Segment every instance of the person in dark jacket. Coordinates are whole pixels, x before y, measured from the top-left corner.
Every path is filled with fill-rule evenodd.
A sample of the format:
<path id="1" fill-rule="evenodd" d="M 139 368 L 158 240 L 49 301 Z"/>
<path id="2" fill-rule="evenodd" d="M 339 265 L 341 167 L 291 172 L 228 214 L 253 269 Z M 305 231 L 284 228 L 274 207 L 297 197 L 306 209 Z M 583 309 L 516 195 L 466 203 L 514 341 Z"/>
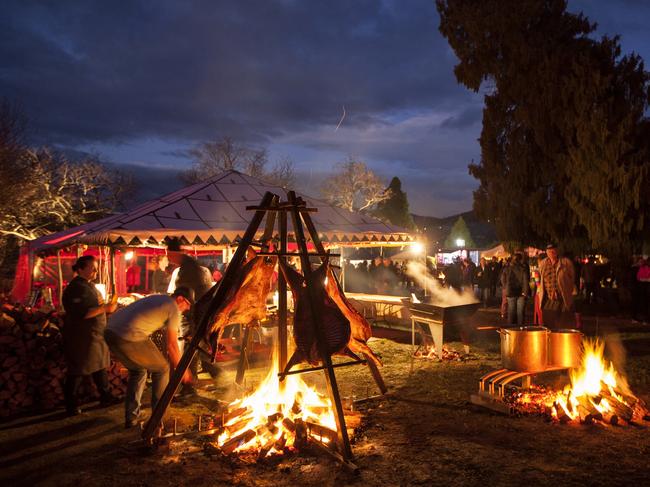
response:
<path id="1" fill-rule="evenodd" d="M 63 334 L 64 352 L 67 365 L 67 372 L 64 389 L 66 411 L 70 415 L 80 414 L 77 395 L 79 387 L 84 376 L 91 375 L 100 395 L 100 404 L 106 406 L 120 402 L 109 393 L 107 369 L 110 364 L 110 353 L 103 336 L 106 325 L 106 314 L 114 312 L 117 306 L 117 296 L 115 295 L 110 303 L 105 303 L 92 282 L 96 278 L 98 270 L 94 256 L 81 256 L 72 267 L 76 275 L 64 290 L 62 300 L 65 311 Z"/>
<path id="2" fill-rule="evenodd" d="M 476 282 L 479 292 L 479 297 L 484 307 L 488 307 L 490 289 L 491 283 L 491 268 L 486 259 L 482 257 L 479 265 L 476 269 L 475 276 Z"/>
<path id="3" fill-rule="evenodd" d="M 212 277 L 208 268 L 201 265 L 198 260 L 186 254 L 181 251 L 181 243 L 179 239 L 175 238 L 169 241 L 167 246 L 169 262 L 179 266 L 178 273 L 175 282 L 175 288 L 181 287 L 191 289 L 197 302 L 212 288 Z M 194 336 L 199 326 L 201 317 L 197 315 L 195 306 L 193 306 L 186 319 L 184 319 L 181 327 L 183 334 L 186 338 Z M 198 353 L 194 357 L 190 365 L 190 370 L 194 378 L 198 377 L 199 365 L 214 377 L 218 374 L 216 367 L 208 361 L 202 361 Z M 191 394 L 195 392 L 192 385 L 186 383 L 182 385 L 181 394 Z M 201 346 L 207 347 L 206 343 L 202 341 Z"/>
<path id="4" fill-rule="evenodd" d="M 529 288 L 530 275 L 528 265 L 524 262 L 522 253 L 516 252 L 510 265 L 505 268 L 505 275 L 504 284 L 507 301 L 507 307 L 508 323 L 523 326 L 525 314 L 525 306 L 530 287 Z"/>

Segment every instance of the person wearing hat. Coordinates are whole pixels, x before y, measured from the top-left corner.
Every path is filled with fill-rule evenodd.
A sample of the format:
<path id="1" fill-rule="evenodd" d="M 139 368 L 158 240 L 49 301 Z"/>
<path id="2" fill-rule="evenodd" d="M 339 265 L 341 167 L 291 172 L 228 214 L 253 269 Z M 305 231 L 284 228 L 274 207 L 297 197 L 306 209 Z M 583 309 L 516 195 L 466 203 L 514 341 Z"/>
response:
<path id="1" fill-rule="evenodd" d="M 550 243 L 546 248 L 547 256 L 540 264 L 540 285 L 538 291 L 538 298 L 541 305 L 543 325 L 552 329 L 564 328 L 574 326 L 573 317 L 574 307 L 573 298 L 575 283 L 575 272 L 572 261 L 565 257 L 559 257 L 556 246 Z"/>
<path id="2" fill-rule="evenodd" d="M 169 359 L 176 368 L 181 356 L 178 346 L 178 340 L 182 313 L 187 312 L 194 303 L 194 292 L 186 287 L 178 287 L 170 296 L 159 294 L 147 296 L 118 311 L 111 316 L 104 334 L 105 339 L 112 353 L 129 370 L 125 404 L 125 427 L 129 428 L 136 424 L 140 413 L 142 396 L 148 371 L 152 375 L 152 408 L 154 408 L 168 384 L 170 367 L 163 355 L 150 338 L 151 333 L 166 327 L 166 341 Z M 188 369 L 183 378 L 183 383 L 191 383 L 192 377 Z"/>

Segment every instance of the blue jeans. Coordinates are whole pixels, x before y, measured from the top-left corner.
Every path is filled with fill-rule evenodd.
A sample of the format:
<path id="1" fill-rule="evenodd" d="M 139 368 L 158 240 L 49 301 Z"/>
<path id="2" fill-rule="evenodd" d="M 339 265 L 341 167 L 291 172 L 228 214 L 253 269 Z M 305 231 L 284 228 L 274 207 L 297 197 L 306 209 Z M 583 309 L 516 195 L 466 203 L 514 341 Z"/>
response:
<path id="1" fill-rule="evenodd" d="M 507 297 L 507 305 L 508 313 L 507 315 L 509 324 L 516 324 L 523 327 L 524 321 L 524 317 L 526 297 L 524 296 L 517 296 L 515 297 Z"/>
<path id="2" fill-rule="evenodd" d="M 121 362 L 129 371 L 125 403 L 125 418 L 127 422 L 133 422 L 137 420 L 141 409 L 141 399 L 146 382 L 147 372 L 151 372 L 152 382 L 152 409 L 155 408 L 157 402 L 161 397 L 169 381 L 169 363 L 151 340 L 147 340 L 136 342 L 131 342 L 124 340 L 109 330 L 105 330 L 105 339 L 111 351 L 117 360 Z"/>

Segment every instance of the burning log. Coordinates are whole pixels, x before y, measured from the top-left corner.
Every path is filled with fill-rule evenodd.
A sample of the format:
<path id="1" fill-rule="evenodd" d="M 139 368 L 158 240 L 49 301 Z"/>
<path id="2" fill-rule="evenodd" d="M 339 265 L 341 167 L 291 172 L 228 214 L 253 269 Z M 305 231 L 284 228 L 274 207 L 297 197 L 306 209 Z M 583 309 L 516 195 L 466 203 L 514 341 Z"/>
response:
<path id="1" fill-rule="evenodd" d="M 306 426 L 309 434 L 316 437 L 322 441 L 323 438 L 326 438 L 331 441 L 336 441 L 337 437 L 337 432 L 325 426 L 309 421 L 305 421 Z"/>
<path id="2" fill-rule="evenodd" d="M 257 434 L 255 430 L 249 429 L 225 442 L 221 447 L 222 452 L 226 454 L 232 453 L 233 451 L 249 442 L 256 437 Z"/>
<path id="3" fill-rule="evenodd" d="M 274 447 L 275 449 L 279 451 L 283 450 L 285 446 L 287 441 L 287 437 L 283 432 L 279 439 L 275 442 Z"/>
<path id="4" fill-rule="evenodd" d="M 244 427 L 253 419 L 253 415 L 247 415 L 234 423 L 224 426 L 225 431 L 227 431 L 230 435 L 240 430 Z"/>
<path id="5" fill-rule="evenodd" d="M 274 448 L 276 441 L 274 437 L 272 437 L 266 441 L 267 442 L 262 445 L 258 454 L 258 460 L 260 460 L 266 457 L 272 448 Z"/>
<path id="6" fill-rule="evenodd" d="M 587 424 L 591 424 L 595 421 L 602 421 L 603 417 L 602 413 L 596 409 L 587 396 L 578 396 L 577 398 L 578 404 L 577 408 L 579 415 L 581 423 Z"/>
<path id="7" fill-rule="evenodd" d="M 291 432 L 295 432 L 296 430 L 296 424 L 289 418 L 285 417 L 282 422 L 282 424 L 287 430 Z"/>
<path id="8" fill-rule="evenodd" d="M 562 423 L 566 423 L 572 420 L 571 419 L 571 418 L 567 413 L 562 405 L 557 401 L 556 401 L 553 406 L 557 416 L 557 419 Z"/>
<path id="9" fill-rule="evenodd" d="M 307 446 L 308 442 L 308 431 L 305 422 L 298 418 L 295 422 L 295 439 L 294 444 L 296 448 L 301 449 Z"/>
<path id="10" fill-rule="evenodd" d="M 607 412 L 602 413 L 603 421 L 611 425 L 615 426 L 619 424 L 619 420 L 618 416 L 614 413 L 610 411 L 605 411 Z"/>
<path id="11" fill-rule="evenodd" d="M 269 425 L 277 423 L 279 420 L 283 418 L 283 414 L 281 412 L 277 412 L 273 414 L 268 416 L 267 420 L 267 424 L 269 424 Z"/>
<path id="12" fill-rule="evenodd" d="M 248 412 L 250 408 L 246 407 L 240 407 L 238 408 L 233 410 L 225 413 L 222 415 L 222 424 L 224 425 L 231 421 L 231 420 Z"/>

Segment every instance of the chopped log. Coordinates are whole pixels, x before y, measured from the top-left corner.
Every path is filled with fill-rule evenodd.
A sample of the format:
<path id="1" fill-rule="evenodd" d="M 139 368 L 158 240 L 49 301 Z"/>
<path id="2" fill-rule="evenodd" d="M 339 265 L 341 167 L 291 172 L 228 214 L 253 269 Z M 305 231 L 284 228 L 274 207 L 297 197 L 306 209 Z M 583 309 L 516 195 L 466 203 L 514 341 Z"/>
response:
<path id="1" fill-rule="evenodd" d="M 258 460 L 261 460 L 265 458 L 276 443 L 275 437 L 271 436 L 262 446 L 258 454 Z"/>
<path id="2" fill-rule="evenodd" d="M 295 432 L 296 430 L 296 425 L 290 418 L 286 417 L 282 420 L 282 424 L 287 430 L 291 432 Z"/>
<path id="3" fill-rule="evenodd" d="M 295 422 L 295 437 L 294 446 L 299 449 L 306 447 L 308 443 L 308 434 L 307 427 L 304 421 L 298 418 Z"/>
<path id="4" fill-rule="evenodd" d="M 277 422 L 281 419 L 283 418 L 283 414 L 281 412 L 277 412 L 273 414 L 268 416 L 267 420 L 267 424 L 273 424 Z"/>
<path id="5" fill-rule="evenodd" d="M 562 423 L 567 423 L 567 422 L 571 421 L 571 417 L 567 414 L 563 407 L 556 401 L 553 406 L 555 410 L 557 417 L 561 424 Z"/>
<path id="6" fill-rule="evenodd" d="M 233 419 L 246 413 L 250 409 L 247 407 L 240 407 L 238 408 L 233 410 L 225 413 L 222 415 L 222 424 L 225 424 L 224 425 L 229 422 Z"/>
<path id="7" fill-rule="evenodd" d="M 232 438 L 224 443 L 221 447 L 222 453 L 229 454 L 238 448 L 244 445 L 250 441 L 255 438 L 256 434 L 255 430 L 249 429 L 237 436 Z"/>
<path id="8" fill-rule="evenodd" d="M 611 411 L 607 411 L 603 413 L 602 412 L 603 421 L 609 424 L 614 426 L 618 425 L 619 421 L 618 416 L 614 413 Z"/>
<path id="9" fill-rule="evenodd" d="M 224 426 L 224 428 L 228 433 L 232 434 L 242 429 L 248 423 L 253 420 L 253 415 L 247 415 L 239 419 L 234 423 Z"/>
<path id="10" fill-rule="evenodd" d="M 308 433 L 320 439 L 326 438 L 332 441 L 335 441 L 337 437 L 337 432 L 325 426 L 315 423 L 309 421 L 305 421 L 305 425 L 307 426 Z"/>
<path id="11" fill-rule="evenodd" d="M 286 444 L 287 440 L 285 433 L 282 433 L 279 439 L 275 442 L 274 447 L 276 450 L 281 451 L 283 450 Z"/>

